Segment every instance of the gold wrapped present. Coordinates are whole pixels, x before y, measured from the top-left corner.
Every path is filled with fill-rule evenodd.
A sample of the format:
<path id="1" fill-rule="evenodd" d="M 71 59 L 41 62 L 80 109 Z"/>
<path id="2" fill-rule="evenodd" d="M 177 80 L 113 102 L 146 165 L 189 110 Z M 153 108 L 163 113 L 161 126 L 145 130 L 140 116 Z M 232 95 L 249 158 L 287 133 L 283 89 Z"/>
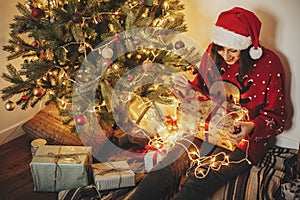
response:
<path id="1" fill-rule="evenodd" d="M 144 131 L 134 131 L 130 133 L 129 138 L 130 142 L 139 144 L 143 146 L 148 143 L 149 139 L 156 135 L 165 126 L 165 116 L 169 116 L 173 118 L 176 118 L 178 103 L 177 99 L 173 96 L 169 96 L 171 97 L 165 98 L 166 103 L 151 101 L 144 98 L 133 97 L 129 103 L 129 117 L 133 123 Z"/>
<path id="2" fill-rule="evenodd" d="M 151 101 L 140 98 L 132 98 L 129 105 L 129 117 L 133 122 L 148 133 L 147 137 L 150 138 L 150 144 L 153 138 L 158 137 L 162 145 L 173 143 L 183 135 L 190 134 L 196 137 L 216 145 L 233 151 L 235 147 L 227 138 L 228 133 L 236 133 L 235 124 L 239 121 L 248 121 L 248 110 L 240 105 L 241 96 L 238 87 L 228 82 L 217 81 L 210 86 L 209 94 L 204 93 L 197 88 L 195 88 L 185 91 L 184 93 L 176 91 L 166 98 L 168 103 L 163 104 L 159 102 Z"/>
<path id="3" fill-rule="evenodd" d="M 40 147 L 31 161 L 30 166 L 34 184 L 34 191 L 49 191 L 53 192 L 62 190 L 75 188 L 82 187 L 88 185 L 88 179 L 89 167 L 92 161 L 92 148 L 83 146 L 66 146 L 46 145 Z"/>
<path id="4" fill-rule="evenodd" d="M 107 190 L 120 188 L 127 187 L 135 186 L 135 175 L 133 171 L 130 168 L 127 162 L 125 161 L 117 161 L 115 162 L 96 163 L 91 165 L 92 167 L 93 175 L 95 184 L 99 191 L 100 190 Z"/>

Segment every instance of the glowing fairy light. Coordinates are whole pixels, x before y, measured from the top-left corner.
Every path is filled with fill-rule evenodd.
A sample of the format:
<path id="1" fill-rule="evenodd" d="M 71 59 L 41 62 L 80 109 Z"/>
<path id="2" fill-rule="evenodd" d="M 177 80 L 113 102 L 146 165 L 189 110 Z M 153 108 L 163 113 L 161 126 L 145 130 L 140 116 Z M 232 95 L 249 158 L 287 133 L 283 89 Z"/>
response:
<path id="1" fill-rule="evenodd" d="M 98 22 L 94 17 L 93 19 L 94 23 L 97 24 L 98 24 Z"/>
<path id="2" fill-rule="evenodd" d="M 249 145 L 247 145 L 245 158 L 237 161 L 230 160 L 229 156 L 224 152 L 220 152 L 216 154 L 209 156 L 201 156 L 198 148 L 188 137 L 191 135 L 184 134 L 183 131 L 174 131 L 167 130 L 165 126 L 158 131 L 163 132 L 167 132 L 167 134 L 162 134 L 154 136 L 156 137 L 151 138 L 146 134 L 142 131 L 149 140 L 148 145 L 154 147 L 158 149 L 165 147 L 171 147 L 175 145 L 179 145 L 183 147 L 187 153 L 190 161 L 190 166 L 187 172 L 194 168 L 194 173 L 196 177 L 200 179 L 204 178 L 208 175 L 210 171 L 219 171 L 223 166 L 227 166 L 231 164 L 240 163 L 245 161 L 251 164 L 251 162 L 248 158 L 248 151 Z M 189 150 L 186 146 L 181 143 L 181 141 L 189 142 L 193 146 L 193 150 Z M 246 142 L 249 144 L 247 140 L 243 139 L 242 142 Z"/>

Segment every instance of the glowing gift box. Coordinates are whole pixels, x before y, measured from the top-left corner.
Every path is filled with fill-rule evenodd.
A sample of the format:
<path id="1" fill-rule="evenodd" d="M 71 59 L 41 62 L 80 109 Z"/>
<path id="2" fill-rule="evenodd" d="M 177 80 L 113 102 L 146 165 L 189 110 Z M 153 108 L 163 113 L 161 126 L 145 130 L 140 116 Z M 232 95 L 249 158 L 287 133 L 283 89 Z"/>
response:
<path id="1" fill-rule="evenodd" d="M 239 104 L 240 97 L 239 90 L 228 83 L 219 81 L 210 88 L 210 97 L 204 95 L 200 92 L 196 92 L 195 96 L 191 99 L 183 101 L 180 106 L 180 115 L 179 129 L 184 132 L 187 132 L 194 135 L 198 138 L 216 145 L 233 151 L 235 147 L 227 137 L 228 133 L 238 133 L 239 130 L 235 127 L 235 124 L 240 121 L 248 121 L 248 110 Z"/>
<path id="2" fill-rule="evenodd" d="M 221 81 L 217 81 L 211 86 L 209 95 L 205 95 L 197 88 L 190 90 L 184 95 L 171 95 L 167 99 L 172 103 L 166 104 L 161 104 L 157 103 L 154 105 L 148 101 L 144 101 L 138 98 L 132 100 L 129 109 L 130 117 L 134 123 L 143 129 L 149 131 L 148 137 L 151 141 L 158 135 L 163 144 L 173 143 L 183 135 L 190 134 L 202 140 L 204 140 L 216 145 L 233 151 L 236 147 L 227 138 L 228 133 L 236 133 L 238 132 L 235 125 L 238 121 L 248 121 L 248 110 L 239 103 L 241 97 L 239 89 L 231 83 Z"/>

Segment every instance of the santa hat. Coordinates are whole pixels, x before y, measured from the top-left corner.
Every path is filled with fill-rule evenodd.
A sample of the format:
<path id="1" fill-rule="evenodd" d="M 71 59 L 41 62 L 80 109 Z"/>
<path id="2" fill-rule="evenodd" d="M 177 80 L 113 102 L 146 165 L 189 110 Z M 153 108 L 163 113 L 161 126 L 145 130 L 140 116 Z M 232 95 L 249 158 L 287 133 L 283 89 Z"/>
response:
<path id="1" fill-rule="evenodd" d="M 252 44 L 254 45 L 250 49 L 249 54 L 252 59 L 259 59 L 262 55 L 262 49 L 258 46 L 259 42 L 259 37 L 261 26 L 261 22 L 253 12 L 244 9 L 239 7 L 236 7 L 230 10 L 222 12 L 219 16 L 213 28 L 212 35 L 212 42 L 218 45 L 239 50 L 243 50 L 248 48 Z"/>

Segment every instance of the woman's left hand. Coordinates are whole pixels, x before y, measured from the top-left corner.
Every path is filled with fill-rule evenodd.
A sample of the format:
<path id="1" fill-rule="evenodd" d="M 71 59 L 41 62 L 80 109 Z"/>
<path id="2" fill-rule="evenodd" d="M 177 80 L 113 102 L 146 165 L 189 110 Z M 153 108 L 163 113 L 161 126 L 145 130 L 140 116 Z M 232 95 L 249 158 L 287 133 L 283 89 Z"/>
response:
<path id="1" fill-rule="evenodd" d="M 229 133 L 227 136 L 227 138 L 231 141 L 233 145 L 237 145 L 243 139 L 254 129 L 255 125 L 253 122 L 238 122 L 235 126 L 240 128 L 240 132 L 236 133 Z"/>

